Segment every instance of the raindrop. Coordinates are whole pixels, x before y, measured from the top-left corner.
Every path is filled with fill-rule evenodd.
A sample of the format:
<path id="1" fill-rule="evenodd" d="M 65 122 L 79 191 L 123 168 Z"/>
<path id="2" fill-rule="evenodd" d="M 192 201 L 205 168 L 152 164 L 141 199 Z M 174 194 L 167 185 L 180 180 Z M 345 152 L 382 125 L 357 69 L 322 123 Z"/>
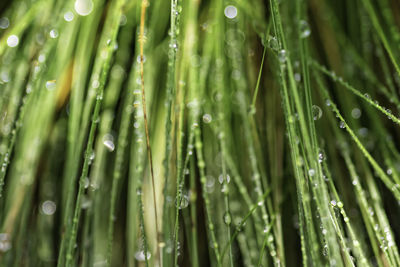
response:
<path id="1" fill-rule="evenodd" d="M 185 194 L 182 194 L 181 197 L 179 206 L 178 203 L 176 206 L 180 209 L 184 209 L 184 208 L 188 207 L 189 203 L 189 196 Z"/>
<path id="2" fill-rule="evenodd" d="M 93 4 L 92 0 L 76 0 L 75 3 L 74 7 L 76 12 L 80 15 L 82 16 L 86 16 L 90 14 L 92 12 L 93 8 Z"/>
<path id="3" fill-rule="evenodd" d="M 225 212 L 225 214 L 223 216 L 223 220 L 226 225 L 230 225 L 232 221 L 232 218 L 230 213 L 229 212 Z"/>
<path id="4" fill-rule="evenodd" d="M 342 121 L 340 121 L 339 126 L 341 129 L 345 128 L 345 123 Z"/>
<path id="5" fill-rule="evenodd" d="M 315 170 L 313 169 L 309 169 L 308 174 L 310 175 L 308 176 L 312 176 L 311 177 L 315 175 Z"/>
<path id="6" fill-rule="evenodd" d="M 207 124 L 211 123 L 212 119 L 212 116 L 209 114 L 204 114 L 203 117 L 203 122 Z"/>
<path id="7" fill-rule="evenodd" d="M 286 55 L 286 53 L 287 55 L 286 50 L 280 50 L 278 53 L 278 59 L 281 63 L 285 63 L 287 58 Z"/>
<path id="8" fill-rule="evenodd" d="M 9 26 L 9 19 L 7 17 L 3 17 L 1 18 L 0 19 L 0 29 L 7 29 Z"/>
<path id="9" fill-rule="evenodd" d="M 126 15 L 122 14 L 124 15 L 121 15 L 120 22 L 120 26 L 122 26 L 126 25 L 127 21 L 127 19 Z"/>
<path id="10" fill-rule="evenodd" d="M 353 110 L 352 108 L 351 115 L 354 119 L 359 119 L 361 116 L 361 110 L 358 108 L 354 108 Z"/>
<path id="11" fill-rule="evenodd" d="M 70 22 L 74 19 L 74 15 L 73 12 L 69 11 L 65 13 L 64 16 L 64 20 L 68 22 Z"/>
<path id="12" fill-rule="evenodd" d="M 337 204 L 337 205 L 339 208 L 343 208 L 343 204 L 340 200 Z"/>
<path id="13" fill-rule="evenodd" d="M 300 82 L 301 80 L 301 74 L 299 73 L 295 73 L 294 76 L 295 81 Z"/>
<path id="14" fill-rule="evenodd" d="M 311 32 L 310 28 L 307 21 L 303 20 L 302 19 L 299 23 L 300 31 L 300 37 L 302 38 L 306 38 L 310 36 Z"/>
<path id="15" fill-rule="evenodd" d="M 141 251 L 137 251 L 135 254 L 135 256 L 136 260 L 141 261 L 142 261 L 142 262 L 146 260 L 147 257 L 147 260 L 149 260 L 151 256 L 151 253 L 149 252 L 146 253 L 146 257 L 145 255 L 145 253 L 142 249 Z"/>
<path id="16" fill-rule="evenodd" d="M 1 233 L 0 236 L 0 250 L 1 252 L 5 252 L 11 249 L 11 245 L 10 238 L 9 234 L 5 233 Z"/>
<path id="17" fill-rule="evenodd" d="M 227 173 L 225 178 L 224 180 L 224 176 L 225 175 L 221 174 L 218 179 L 219 183 L 222 184 L 223 184 L 223 183 L 225 179 L 226 183 L 229 183 L 230 181 L 230 177 Z"/>
<path id="18" fill-rule="evenodd" d="M 234 19 L 237 15 L 237 8 L 235 6 L 229 5 L 227 6 L 226 7 L 224 11 L 225 16 L 230 19 Z"/>
<path id="19" fill-rule="evenodd" d="M 318 162 L 321 163 L 325 160 L 325 156 L 323 152 L 321 150 L 318 155 Z"/>
<path id="20" fill-rule="evenodd" d="M 328 99 L 327 98 L 325 102 L 326 106 L 330 106 L 331 105 L 331 101 Z"/>
<path id="21" fill-rule="evenodd" d="M 47 200 L 43 202 L 42 207 L 42 212 L 46 215 L 53 215 L 55 213 L 56 209 L 56 205 L 53 201 Z"/>
<path id="22" fill-rule="evenodd" d="M 330 202 L 332 206 L 336 206 L 337 204 L 336 200 L 333 200 Z"/>
<path id="23" fill-rule="evenodd" d="M 100 84 L 99 80 L 95 79 L 94 81 L 93 79 L 92 86 L 93 88 L 97 88 L 101 85 Z"/>
<path id="24" fill-rule="evenodd" d="M 17 46 L 19 42 L 19 38 L 15 35 L 12 35 L 8 37 L 7 40 L 7 45 L 10 47 L 15 47 Z"/>
<path id="25" fill-rule="evenodd" d="M 54 90 L 56 87 L 56 80 L 50 80 L 46 82 L 46 88 L 50 91 Z"/>
<path id="26" fill-rule="evenodd" d="M 140 63 L 141 63 L 142 59 L 141 55 L 138 55 L 137 58 L 137 62 Z M 146 61 L 146 57 L 147 56 L 143 55 L 143 63 L 147 62 Z"/>
<path id="27" fill-rule="evenodd" d="M 279 44 L 276 38 L 277 37 L 271 36 L 269 36 L 268 41 L 268 46 L 273 50 L 277 51 L 279 48 Z"/>
<path id="28" fill-rule="evenodd" d="M 51 38 L 53 38 L 54 39 L 58 37 L 58 35 L 59 35 L 57 30 L 56 29 L 52 29 L 49 34 Z"/>
<path id="29" fill-rule="evenodd" d="M 392 174 L 392 169 L 388 168 L 386 172 L 389 176 L 390 175 Z"/>
<path id="30" fill-rule="evenodd" d="M 321 118 L 322 116 L 322 109 L 318 106 L 316 105 L 312 105 L 312 115 L 314 120 L 317 120 Z"/>
<path id="31" fill-rule="evenodd" d="M 103 139 L 103 143 L 107 149 L 111 152 L 114 151 L 115 147 L 114 143 L 114 139 L 112 135 L 111 134 L 108 134 L 104 135 Z"/>

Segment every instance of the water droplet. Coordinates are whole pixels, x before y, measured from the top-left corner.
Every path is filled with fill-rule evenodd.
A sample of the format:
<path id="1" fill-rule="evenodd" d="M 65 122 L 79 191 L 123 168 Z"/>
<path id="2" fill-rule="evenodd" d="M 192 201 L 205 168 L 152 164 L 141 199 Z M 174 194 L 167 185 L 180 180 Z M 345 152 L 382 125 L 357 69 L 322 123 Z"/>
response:
<path id="1" fill-rule="evenodd" d="M 294 76 L 295 81 L 300 82 L 301 80 L 301 74 L 299 73 L 295 73 Z"/>
<path id="2" fill-rule="evenodd" d="M 51 38 L 53 38 L 54 39 L 58 37 L 58 35 L 59 35 L 57 30 L 56 29 L 52 29 L 49 34 Z"/>
<path id="3" fill-rule="evenodd" d="M 319 119 L 322 117 L 322 113 L 323 113 L 321 108 L 320 107 L 316 105 L 312 105 L 312 115 L 314 120 L 318 120 Z"/>
<path id="4" fill-rule="evenodd" d="M 279 51 L 278 54 L 278 59 L 280 62 L 281 63 L 285 63 L 287 59 L 287 55 L 286 50 L 283 50 L 283 49 Z"/>
<path id="5" fill-rule="evenodd" d="M 1 252 L 5 252 L 11 249 L 11 245 L 10 238 L 9 234 L 5 233 L 0 233 L 0 250 Z"/>
<path id="6" fill-rule="evenodd" d="M 337 205 L 339 208 L 343 208 L 343 204 L 340 200 L 337 204 Z"/>
<path id="7" fill-rule="evenodd" d="M 325 155 L 323 151 L 321 150 L 318 155 L 318 162 L 321 163 L 325 160 Z"/>
<path id="8" fill-rule="evenodd" d="M 50 91 L 54 90 L 56 87 L 56 80 L 50 80 L 46 82 L 46 88 Z"/>
<path id="9" fill-rule="evenodd" d="M 364 94 L 364 95 L 367 99 L 371 99 L 370 95 L 367 93 Z"/>
<path id="10" fill-rule="evenodd" d="M 106 148 L 111 152 L 114 151 L 115 147 L 114 142 L 114 137 L 110 134 L 105 134 L 103 138 L 103 143 Z"/>
<path id="11" fill-rule="evenodd" d="M 69 11 L 65 13 L 64 16 L 64 20 L 68 22 L 70 22 L 74 19 L 74 15 L 73 12 Z"/>
<path id="12" fill-rule="evenodd" d="M 229 212 L 225 212 L 223 216 L 223 220 L 226 225 L 230 225 L 232 221 L 232 218 L 230 213 Z"/>
<path id="13" fill-rule="evenodd" d="M 14 35 L 10 35 L 7 39 L 7 45 L 10 47 L 16 47 L 18 45 L 19 41 L 19 40 L 18 36 Z"/>
<path id="14" fill-rule="evenodd" d="M 53 201 L 47 200 L 43 202 L 42 207 L 42 212 L 46 215 L 53 215 L 55 213 L 56 209 L 56 205 Z"/>
<path id="15" fill-rule="evenodd" d="M 146 260 L 147 257 L 147 259 L 148 261 L 151 257 L 151 253 L 149 252 L 146 253 L 146 255 L 145 257 L 145 252 L 143 250 L 139 250 L 141 251 L 137 251 L 135 254 L 135 257 L 137 261 L 142 261 L 142 262 Z"/>
<path id="16" fill-rule="evenodd" d="M 90 14 L 92 12 L 93 8 L 93 4 L 92 0 L 76 0 L 75 3 L 74 7 L 76 12 L 80 15 L 82 16 L 86 16 Z"/>
<path id="17" fill-rule="evenodd" d="M 188 207 L 189 203 L 189 196 L 185 194 L 182 194 L 181 197 L 179 206 L 178 203 L 176 206 L 180 209 L 184 209 L 184 208 Z"/>
<path id="18" fill-rule="evenodd" d="M 204 114 L 203 117 L 203 122 L 207 124 L 211 123 L 212 119 L 212 116 L 209 114 Z"/>
<path id="19" fill-rule="evenodd" d="M 309 176 L 313 177 L 315 174 L 315 170 L 313 169 L 309 169 L 308 173 L 309 175 Z"/>
<path id="20" fill-rule="evenodd" d="M 7 17 L 3 17 L 1 18 L 0 19 L 0 29 L 7 29 L 9 26 L 9 19 Z"/>
<path id="21" fill-rule="evenodd" d="M 300 35 L 301 38 L 306 38 L 310 36 L 311 32 L 311 30 L 307 21 L 303 20 L 302 19 L 299 23 Z"/>
<path id="22" fill-rule="evenodd" d="M 342 121 L 340 121 L 339 126 L 341 129 L 345 128 L 346 127 L 344 122 Z"/>
<path id="23" fill-rule="evenodd" d="M 218 178 L 219 183 L 222 184 L 223 184 L 223 183 L 225 179 L 226 183 L 229 183 L 230 181 L 230 176 L 227 174 L 224 180 L 224 176 L 222 173 Z"/>
<path id="24" fill-rule="evenodd" d="M 141 55 L 138 55 L 137 58 L 137 62 L 140 63 L 141 63 L 142 59 Z M 146 61 L 146 57 L 147 56 L 143 55 L 143 63 L 147 62 Z"/>
<path id="25" fill-rule="evenodd" d="M 268 46 L 273 50 L 277 51 L 279 48 L 279 44 L 276 38 L 277 37 L 271 36 L 269 36 L 267 42 L 268 40 Z"/>
<path id="26" fill-rule="evenodd" d="M 389 176 L 390 175 L 392 174 L 392 169 L 390 168 L 388 168 L 386 172 Z"/>
<path id="27" fill-rule="evenodd" d="M 326 99 L 325 104 L 326 102 L 326 106 L 330 106 L 331 105 L 331 101 L 328 99 Z"/>
<path id="28" fill-rule="evenodd" d="M 330 202 L 332 206 L 336 206 L 337 204 L 336 200 L 333 200 Z"/>
<path id="29" fill-rule="evenodd" d="M 359 119 L 361 116 L 361 110 L 358 108 L 354 108 L 353 110 L 352 108 L 351 115 L 354 119 Z"/>
<path id="30" fill-rule="evenodd" d="M 44 54 L 40 54 L 38 58 L 38 60 L 41 64 L 42 63 L 45 61 L 46 57 Z"/>
<path id="31" fill-rule="evenodd" d="M 227 6 L 226 7 L 224 11 L 225 16 L 230 19 L 234 19 L 237 15 L 237 8 L 235 6 L 229 5 Z"/>
<path id="32" fill-rule="evenodd" d="M 127 21 L 127 19 L 126 15 L 122 14 L 120 20 L 120 26 L 122 26 L 126 25 Z"/>

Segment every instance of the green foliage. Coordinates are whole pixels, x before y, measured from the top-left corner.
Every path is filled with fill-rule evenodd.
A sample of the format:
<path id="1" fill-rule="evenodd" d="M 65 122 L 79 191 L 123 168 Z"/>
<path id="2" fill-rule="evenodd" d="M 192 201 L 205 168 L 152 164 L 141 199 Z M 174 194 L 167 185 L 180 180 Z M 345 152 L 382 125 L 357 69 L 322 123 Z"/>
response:
<path id="1" fill-rule="evenodd" d="M 400 80 L 400 4 L 393 0 L 326 1 L 322 0 L 232 0 L 228 1 L 172 0 L 66 0 L 20 0 L 0 4 L 0 250 L 0 266 L 216 266 L 400 266 L 398 247 L 400 210 L 400 146 L 399 142 Z"/>

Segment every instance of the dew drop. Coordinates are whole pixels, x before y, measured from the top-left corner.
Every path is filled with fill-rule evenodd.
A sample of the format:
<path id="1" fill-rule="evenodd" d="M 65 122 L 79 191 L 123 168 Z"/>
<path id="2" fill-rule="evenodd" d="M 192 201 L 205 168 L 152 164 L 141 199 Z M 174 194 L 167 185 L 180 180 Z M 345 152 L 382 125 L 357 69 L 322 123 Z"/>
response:
<path id="1" fill-rule="evenodd" d="M 313 169 L 309 169 L 308 173 L 309 175 L 309 176 L 313 177 L 315 174 L 315 170 Z"/>
<path id="2" fill-rule="evenodd" d="M 328 99 L 327 98 L 325 102 L 326 106 L 331 106 L 331 101 Z"/>
<path id="3" fill-rule="evenodd" d="M 74 7 L 76 12 L 80 15 L 82 16 L 86 16 L 90 14 L 92 12 L 93 8 L 93 4 L 92 0 L 76 0 L 75 3 Z"/>
<path id="4" fill-rule="evenodd" d="M 144 64 L 146 61 L 146 57 L 147 56 L 143 55 L 143 61 L 141 55 L 138 55 L 137 58 L 137 62 L 140 63 L 141 63 L 142 60 Z"/>
<path id="5" fill-rule="evenodd" d="M 104 135 L 103 139 L 103 143 L 106 148 L 111 152 L 114 151 L 115 147 L 114 140 L 113 136 L 111 134 L 107 134 L 105 135 Z"/>
<path id="6" fill-rule="evenodd" d="M 56 209 L 56 205 L 53 201 L 47 200 L 43 202 L 42 207 L 42 212 L 46 215 L 53 215 L 55 213 Z"/>
<path id="7" fill-rule="evenodd" d="M 177 202 L 176 204 L 177 208 L 182 209 L 186 208 L 187 206 L 188 208 L 189 202 L 189 196 L 185 194 L 183 194 L 182 193 L 181 198 L 179 206 Z"/>
<path id="8" fill-rule="evenodd" d="M 0 29 L 7 29 L 9 26 L 9 19 L 7 17 L 3 17 L 1 18 L 0 19 Z"/>
<path id="9" fill-rule="evenodd" d="M 151 257 L 151 253 L 149 252 L 145 253 L 143 250 L 142 250 L 135 252 L 135 257 L 137 261 L 141 261 L 142 262 L 146 260 L 147 259 L 148 261 Z M 146 254 L 146 257 L 145 255 Z"/>
<path id="10" fill-rule="evenodd" d="M 323 113 L 321 108 L 320 107 L 316 105 L 312 105 L 312 115 L 314 120 L 318 120 L 322 117 L 322 113 Z"/>
<path id="11" fill-rule="evenodd" d="M 65 13 L 64 16 L 64 20 L 68 22 L 70 22 L 74 19 L 74 15 L 73 12 L 69 11 Z"/>
<path id="12" fill-rule="evenodd" d="M 345 123 L 342 121 L 340 121 L 339 126 L 342 130 L 343 129 L 345 128 Z"/>
<path id="13" fill-rule="evenodd" d="M 226 225 L 230 225 L 232 221 L 232 218 L 230 213 L 229 212 L 225 212 L 223 216 L 223 220 Z"/>
<path id="14" fill-rule="evenodd" d="M 14 35 L 10 35 L 7 39 L 7 45 L 10 47 L 16 47 L 18 45 L 19 41 L 19 40 L 18 36 Z"/>
<path id="15" fill-rule="evenodd" d="M 234 19 L 237 15 L 237 8 L 235 6 L 229 5 L 227 6 L 226 7 L 224 11 L 225 16 L 230 19 Z"/>
<path id="16" fill-rule="evenodd" d="M 54 39 L 58 37 L 58 35 L 59 35 L 57 30 L 56 29 L 52 29 L 49 34 L 51 38 L 53 38 Z"/>
<path id="17" fill-rule="evenodd" d="M 353 110 L 352 108 L 351 115 L 354 119 L 359 119 L 361 116 L 361 110 L 358 108 L 354 108 Z"/>
<path id="18" fill-rule="evenodd" d="M 300 37 L 302 38 L 306 38 L 310 36 L 311 32 L 311 30 L 307 21 L 303 20 L 302 19 L 299 23 L 300 31 Z"/>
<path id="19" fill-rule="evenodd" d="M 56 80 L 50 80 L 46 82 L 46 88 L 50 91 L 54 90 L 56 87 Z"/>
<path id="20" fill-rule="evenodd" d="M 325 160 L 325 156 L 323 152 L 324 151 L 320 151 L 318 155 L 318 162 L 321 163 Z"/>
<path id="21" fill-rule="evenodd" d="M 230 182 L 230 177 L 227 173 L 225 178 L 223 174 L 221 174 L 218 178 L 219 183 L 222 184 L 223 184 L 225 180 L 227 184 L 228 183 Z"/>
<path id="22" fill-rule="evenodd" d="M 203 122 L 207 124 L 211 123 L 212 119 L 212 116 L 209 114 L 204 114 L 203 117 Z"/>
<path id="23" fill-rule="evenodd" d="M 0 250 L 1 252 L 5 252 L 11 249 L 11 245 L 10 238 L 9 234 L 5 233 L 0 233 Z"/>
<path id="24" fill-rule="evenodd" d="M 268 39 L 268 46 L 273 50 L 277 51 L 279 48 L 279 44 L 276 38 L 276 37 L 273 36 L 269 36 Z"/>
<path id="25" fill-rule="evenodd" d="M 286 50 L 280 50 L 278 53 L 278 59 L 280 62 L 281 63 L 285 63 L 287 59 L 286 52 Z"/>
<path id="26" fill-rule="evenodd" d="M 105 140 L 103 143 L 110 152 L 114 151 L 115 147 L 114 143 L 110 140 Z"/>

